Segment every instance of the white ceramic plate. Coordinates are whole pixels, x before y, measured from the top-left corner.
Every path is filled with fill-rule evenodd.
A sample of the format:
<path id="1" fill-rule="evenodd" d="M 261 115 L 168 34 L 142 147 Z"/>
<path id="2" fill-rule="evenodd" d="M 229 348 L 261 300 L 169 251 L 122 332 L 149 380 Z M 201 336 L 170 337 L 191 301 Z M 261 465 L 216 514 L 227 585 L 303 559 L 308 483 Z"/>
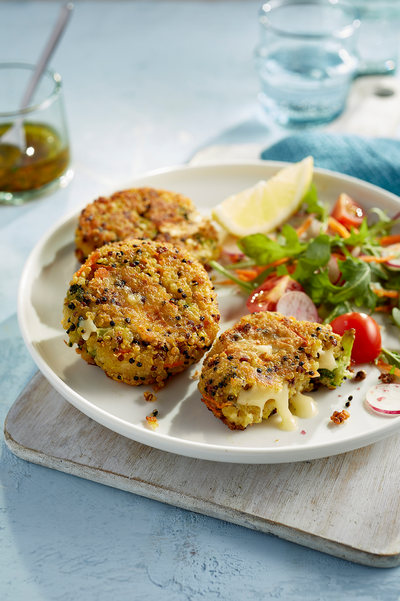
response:
<path id="1" fill-rule="evenodd" d="M 99 423 L 133 440 L 163 450 L 196 458 L 237 463 L 275 463 L 308 460 L 345 452 L 376 442 L 400 429 L 400 417 L 390 418 L 374 414 L 367 409 L 364 398 L 368 388 L 377 383 L 378 371 L 374 366 L 365 366 L 369 376 L 362 382 L 348 382 L 335 392 L 322 389 L 313 395 L 318 402 L 319 414 L 310 420 L 298 420 L 299 429 L 295 432 L 284 432 L 278 428 L 278 415 L 242 431 L 231 431 L 211 414 L 201 401 L 196 380 L 191 377 L 201 366 L 197 365 L 171 380 L 157 395 L 157 402 L 147 403 L 142 393 L 149 387 L 132 387 L 108 379 L 101 369 L 88 365 L 74 351 L 65 345 L 66 335 L 60 323 L 64 298 L 72 276 L 79 266 L 74 256 L 74 232 L 80 210 L 76 210 L 56 223 L 31 252 L 21 278 L 18 302 L 18 316 L 23 337 L 39 369 L 59 393 L 81 411 Z M 189 196 L 204 213 L 228 196 L 271 176 L 285 164 L 276 162 L 252 161 L 245 163 L 178 167 L 150 173 L 124 184 L 121 188 L 145 185 L 173 190 Z M 356 199 L 366 208 L 376 206 L 387 209 L 391 216 L 400 210 L 399 199 L 390 193 L 350 177 L 316 169 L 314 179 L 321 199 L 333 202 L 341 192 L 345 191 Z M 218 292 L 223 328 L 230 326 L 245 313 L 245 297 L 234 288 L 223 287 Z M 349 394 L 354 397 L 350 408 L 351 417 L 343 425 L 335 426 L 329 420 L 333 410 L 342 410 Z M 145 418 L 153 409 L 158 409 L 159 428 L 155 431 L 148 429 Z M 399 347 L 398 332 L 387 332 L 389 349 Z"/>

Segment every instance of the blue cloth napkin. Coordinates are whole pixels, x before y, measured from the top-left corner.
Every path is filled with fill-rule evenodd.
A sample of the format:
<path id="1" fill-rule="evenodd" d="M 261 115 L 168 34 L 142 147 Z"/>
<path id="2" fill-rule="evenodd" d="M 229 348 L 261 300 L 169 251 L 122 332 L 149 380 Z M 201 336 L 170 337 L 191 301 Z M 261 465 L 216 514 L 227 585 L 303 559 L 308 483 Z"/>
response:
<path id="1" fill-rule="evenodd" d="M 309 155 L 313 155 L 315 166 L 328 169 L 349 175 L 371 183 L 400 196 L 400 140 L 377 138 L 365 138 L 353 135 L 343 135 L 323 133 L 302 133 L 289 136 L 263 151 L 261 155 L 261 159 L 293 162 L 297 162 Z"/>

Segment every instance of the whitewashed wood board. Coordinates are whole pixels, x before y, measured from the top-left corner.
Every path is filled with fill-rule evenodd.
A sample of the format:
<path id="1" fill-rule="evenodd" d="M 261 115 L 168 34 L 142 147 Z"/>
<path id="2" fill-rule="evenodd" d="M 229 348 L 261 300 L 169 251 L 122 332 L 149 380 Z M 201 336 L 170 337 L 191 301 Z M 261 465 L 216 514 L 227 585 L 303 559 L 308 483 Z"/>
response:
<path id="1" fill-rule="evenodd" d="M 12 452 L 23 459 L 54 469 L 263 532 L 351 561 L 376 567 L 392 567 L 400 565 L 400 464 L 399 460 L 400 435 L 395 435 L 375 444 L 353 452 L 323 459 L 289 464 L 257 465 L 229 464 L 193 459 L 157 450 L 135 442 L 105 428 L 80 412 L 62 398 L 38 372 L 10 409 L 4 428 L 5 441 Z"/>

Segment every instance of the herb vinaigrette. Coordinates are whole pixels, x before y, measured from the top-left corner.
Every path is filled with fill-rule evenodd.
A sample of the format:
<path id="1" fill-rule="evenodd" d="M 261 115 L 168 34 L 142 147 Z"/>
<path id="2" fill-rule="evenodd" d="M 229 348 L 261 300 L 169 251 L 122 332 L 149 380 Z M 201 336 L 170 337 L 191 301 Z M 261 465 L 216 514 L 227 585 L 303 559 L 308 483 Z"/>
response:
<path id="1" fill-rule="evenodd" d="M 0 144 L 0 190 L 6 192 L 26 191 L 40 188 L 61 176 L 67 168 L 69 163 L 69 148 L 66 142 L 48 125 L 28 122 L 24 124 L 26 140 L 26 149 L 23 153 L 15 146 L 8 144 Z M 9 129 L 10 124 L 1 124 L 0 129 L 0 137 Z"/>

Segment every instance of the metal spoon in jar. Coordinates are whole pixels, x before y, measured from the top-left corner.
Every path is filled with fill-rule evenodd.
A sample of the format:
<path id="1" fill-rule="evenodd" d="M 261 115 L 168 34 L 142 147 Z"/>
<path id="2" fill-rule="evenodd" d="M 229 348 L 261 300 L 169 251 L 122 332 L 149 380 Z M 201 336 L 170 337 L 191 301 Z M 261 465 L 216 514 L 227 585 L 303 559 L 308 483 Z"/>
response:
<path id="1" fill-rule="evenodd" d="M 62 7 L 60 15 L 49 40 L 37 65 L 26 91 L 20 106 L 21 111 L 27 108 L 42 74 L 46 67 L 61 37 L 73 9 L 73 3 L 68 3 Z M 14 147 L 14 153 L 8 153 L 10 156 L 15 154 L 15 159 L 25 152 L 26 148 L 26 139 L 22 115 L 13 124 L 0 138 L 0 145 L 5 145 Z"/>

